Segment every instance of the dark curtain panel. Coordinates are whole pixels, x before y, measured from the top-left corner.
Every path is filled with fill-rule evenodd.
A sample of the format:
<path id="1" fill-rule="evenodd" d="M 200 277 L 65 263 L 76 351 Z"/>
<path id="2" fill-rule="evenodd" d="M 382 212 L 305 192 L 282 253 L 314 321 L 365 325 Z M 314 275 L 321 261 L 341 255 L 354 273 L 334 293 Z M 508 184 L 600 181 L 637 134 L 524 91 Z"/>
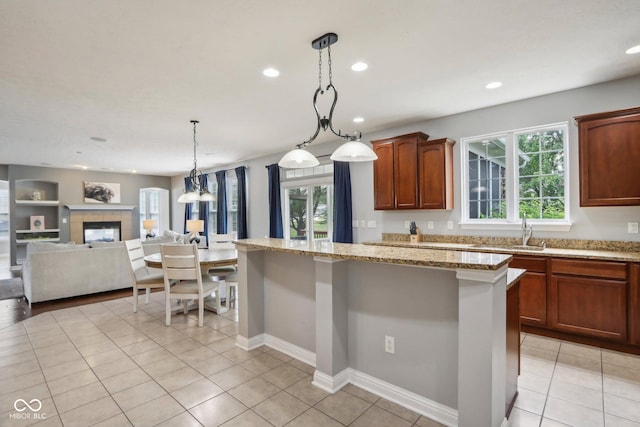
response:
<path id="1" fill-rule="evenodd" d="M 204 221 L 204 234 L 207 248 L 209 245 L 209 202 L 201 201 L 199 204 L 199 219 Z M 201 188 L 208 188 L 208 174 L 201 174 L 199 177 Z"/>
<path id="2" fill-rule="evenodd" d="M 353 243 L 352 226 L 352 204 L 351 189 L 350 170 L 348 162 L 342 162 L 334 161 L 334 191 L 335 195 L 334 206 L 334 219 L 333 242 L 349 243 Z"/>
<path id="3" fill-rule="evenodd" d="M 269 212 L 269 236 L 273 238 L 283 238 L 283 230 L 281 204 L 280 181 L 280 167 L 276 164 L 272 164 L 265 167 L 268 169 L 268 190 Z"/>
<path id="4" fill-rule="evenodd" d="M 184 230 L 184 235 L 188 232 L 186 228 L 186 221 L 190 219 L 191 219 L 192 209 L 192 204 L 190 203 L 186 203 L 185 205 Z M 185 191 L 188 192 L 192 191 L 193 189 L 192 183 L 190 177 L 186 177 L 184 178 L 185 184 Z"/>
<path id="5" fill-rule="evenodd" d="M 234 169 L 237 177 L 238 197 L 237 196 L 238 203 L 238 210 L 237 215 L 238 215 L 237 238 L 240 239 L 244 239 L 248 237 L 247 221 L 246 178 L 246 166 L 241 166 Z"/>
<path id="6" fill-rule="evenodd" d="M 217 234 L 227 234 L 227 211 L 226 188 L 226 171 L 219 171 L 215 173 L 216 177 L 217 185 Z"/>

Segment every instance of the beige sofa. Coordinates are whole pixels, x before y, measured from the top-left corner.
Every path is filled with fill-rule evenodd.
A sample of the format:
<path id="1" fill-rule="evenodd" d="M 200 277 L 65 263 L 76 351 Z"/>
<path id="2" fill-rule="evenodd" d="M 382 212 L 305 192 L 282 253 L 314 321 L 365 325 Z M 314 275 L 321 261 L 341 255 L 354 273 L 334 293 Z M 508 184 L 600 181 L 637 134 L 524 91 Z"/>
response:
<path id="1" fill-rule="evenodd" d="M 27 245 L 27 254 L 22 271 L 25 296 L 29 303 L 39 302 L 84 295 L 132 287 L 131 268 L 129 259 L 123 242 L 95 242 L 89 245 L 78 245 L 70 243 L 32 242 Z M 161 243 L 182 242 L 185 236 L 168 231 L 163 236 L 142 242 L 145 255 L 159 252 Z"/>

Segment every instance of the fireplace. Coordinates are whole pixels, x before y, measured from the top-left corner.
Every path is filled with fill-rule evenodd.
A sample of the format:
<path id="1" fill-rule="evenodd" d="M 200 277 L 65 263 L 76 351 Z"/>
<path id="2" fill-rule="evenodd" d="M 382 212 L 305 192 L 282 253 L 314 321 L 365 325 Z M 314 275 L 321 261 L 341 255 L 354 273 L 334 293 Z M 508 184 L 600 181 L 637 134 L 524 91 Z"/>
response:
<path id="1" fill-rule="evenodd" d="M 102 242 L 112 242 L 121 240 L 121 221 L 96 221 L 86 222 L 83 222 L 83 243 Z"/>

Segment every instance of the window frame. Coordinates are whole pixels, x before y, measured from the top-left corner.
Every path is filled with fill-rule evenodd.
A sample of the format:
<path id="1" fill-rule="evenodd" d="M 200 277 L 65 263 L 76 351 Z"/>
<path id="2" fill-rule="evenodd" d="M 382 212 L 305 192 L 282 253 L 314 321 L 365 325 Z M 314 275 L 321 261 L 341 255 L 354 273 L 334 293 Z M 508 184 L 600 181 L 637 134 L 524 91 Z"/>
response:
<path id="1" fill-rule="evenodd" d="M 563 144 L 564 170 L 564 219 L 543 219 L 527 218 L 527 222 L 535 227 L 534 229 L 544 231 L 568 231 L 572 225 L 570 213 L 570 197 L 571 191 L 569 178 L 570 177 L 569 142 L 570 138 L 568 122 L 554 123 L 487 134 L 461 138 L 460 150 L 461 202 L 461 220 L 459 225 L 464 229 L 503 230 L 512 230 L 521 228 L 522 220 L 519 216 L 519 168 L 515 161 L 518 157 L 518 135 L 536 132 L 542 132 L 555 129 L 561 129 L 564 135 Z M 505 138 L 505 185 L 506 219 L 480 219 L 470 218 L 469 169 L 469 145 L 480 140 Z"/>

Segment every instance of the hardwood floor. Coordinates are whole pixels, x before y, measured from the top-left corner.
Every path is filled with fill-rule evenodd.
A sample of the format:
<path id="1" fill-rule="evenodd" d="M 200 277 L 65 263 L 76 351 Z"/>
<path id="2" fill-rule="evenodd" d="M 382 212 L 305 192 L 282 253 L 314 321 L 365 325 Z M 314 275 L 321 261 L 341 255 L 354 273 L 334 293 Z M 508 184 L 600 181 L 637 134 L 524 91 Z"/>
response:
<path id="1" fill-rule="evenodd" d="M 35 315 L 46 312 L 58 309 L 106 301 L 122 298 L 132 295 L 132 289 L 125 289 L 84 296 L 69 298 L 32 304 L 31 309 L 24 297 L 2 300 L 0 300 L 0 330 Z"/>

